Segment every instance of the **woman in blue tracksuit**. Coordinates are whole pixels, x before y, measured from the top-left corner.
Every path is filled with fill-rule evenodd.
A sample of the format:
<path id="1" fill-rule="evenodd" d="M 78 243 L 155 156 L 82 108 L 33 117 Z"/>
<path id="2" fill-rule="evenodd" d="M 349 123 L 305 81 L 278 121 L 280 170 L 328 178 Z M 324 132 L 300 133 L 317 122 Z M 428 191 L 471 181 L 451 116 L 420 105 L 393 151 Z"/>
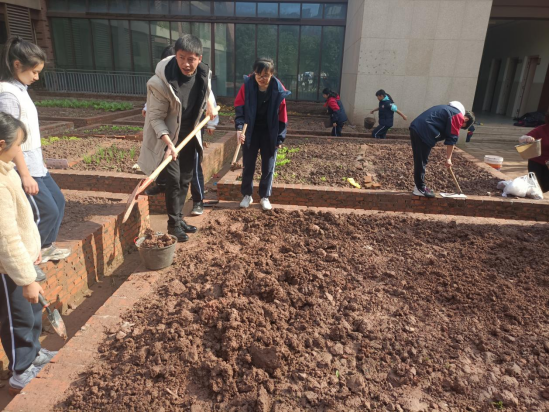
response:
<path id="1" fill-rule="evenodd" d="M 241 190 L 243 197 L 239 207 L 246 208 L 252 203 L 253 179 L 258 153 L 261 153 L 261 179 L 259 185 L 260 204 L 263 210 L 272 210 L 269 199 L 272 189 L 277 152 L 285 140 L 287 127 L 287 121 L 286 98 L 291 94 L 274 75 L 274 61 L 270 58 L 258 58 L 253 65 L 253 73 L 244 80 L 235 100 L 235 125 L 239 143 L 243 145 L 243 168 Z M 241 133 L 245 124 L 247 124 L 246 134 Z"/>
<path id="2" fill-rule="evenodd" d="M 342 136 L 342 130 L 344 123 L 348 120 L 343 104 L 340 99 L 340 96 L 335 92 L 328 88 L 325 88 L 322 93 L 325 100 L 326 100 L 325 107 L 327 107 L 328 113 L 330 115 L 330 119 L 332 123 L 332 136 Z"/>
<path id="3" fill-rule="evenodd" d="M 405 121 L 407 118 L 403 113 L 399 111 L 391 96 L 382 89 L 376 92 L 376 96 L 379 101 L 379 107 L 371 111 L 372 114 L 379 110 L 379 125 L 372 131 L 372 137 L 380 139 L 385 139 L 388 131 L 393 125 L 395 112 L 399 114 Z"/>

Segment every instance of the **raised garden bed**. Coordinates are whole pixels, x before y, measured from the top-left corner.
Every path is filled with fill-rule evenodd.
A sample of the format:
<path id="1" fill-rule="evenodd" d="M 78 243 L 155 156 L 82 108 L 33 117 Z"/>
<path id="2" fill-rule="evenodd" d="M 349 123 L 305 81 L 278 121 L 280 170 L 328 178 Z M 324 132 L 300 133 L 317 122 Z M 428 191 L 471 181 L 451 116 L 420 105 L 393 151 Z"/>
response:
<path id="1" fill-rule="evenodd" d="M 413 175 L 413 157 L 410 144 L 406 142 L 392 141 L 372 141 L 365 143 L 356 140 L 320 139 L 287 139 L 277 158 L 274 182 L 278 184 L 299 184 L 338 187 L 351 187 L 346 178 L 352 178 L 363 187 L 367 187 L 370 182 L 379 183 L 383 190 L 410 191 L 414 188 Z M 461 152 L 456 152 L 453 157 L 454 171 L 462 189 L 467 195 L 485 195 L 489 192 L 497 192 L 496 187 L 498 179 L 463 156 Z M 452 193 L 456 191 L 455 185 L 444 164 L 446 147 L 438 145 L 431 152 L 425 179 L 428 186 L 434 191 Z M 260 158 L 256 167 L 256 179 L 260 174 Z"/>
<path id="2" fill-rule="evenodd" d="M 125 137 L 132 137 L 130 136 L 138 137 L 142 136 L 142 132 L 143 128 L 139 126 L 125 125 L 97 125 L 79 129 L 74 132 L 80 135 L 108 137 L 122 136 Z"/>
<path id="3" fill-rule="evenodd" d="M 543 411 L 549 394 L 547 390 L 548 335 L 544 326 L 549 320 L 544 310 L 549 294 L 544 277 L 549 260 L 545 251 L 549 236 L 545 226 L 502 226 L 436 221 L 391 215 L 335 215 L 331 213 L 301 212 L 212 212 L 210 223 L 202 232 L 200 246 L 178 254 L 173 270 L 159 277 L 158 287 L 123 315 L 124 324 L 108 326 L 107 339 L 100 347 L 101 360 L 90 362 L 90 370 L 78 376 L 73 371 L 79 349 L 94 353 L 84 336 L 70 347 L 67 363 L 46 368 L 45 381 L 33 383 L 33 389 L 47 388 L 62 370 L 77 382 L 60 382 L 73 393 L 58 408 L 74 410 L 132 409 L 138 404 L 142 410 L 242 411 L 353 410 L 459 411 L 504 408 L 515 411 Z M 517 250 L 539 257 L 525 265 Z M 63 363 L 64 351 L 56 358 Z M 116 308 L 128 306 L 114 302 Z"/>
<path id="4" fill-rule="evenodd" d="M 82 194 L 75 191 L 71 191 L 64 194 L 66 202 L 64 217 L 60 229 L 61 234 L 65 233 L 72 232 L 78 229 L 82 222 L 89 221 L 93 217 L 99 215 L 103 216 L 111 214 L 117 214 L 124 210 L 123 197 L 119 195 L 101 196 L 91 196 L 89 192 Z M 108 207 L 107 206 L 118 205 L 116 208 Z"/>
<path id="5" fill-rule="evenodd" d="M 37 108 L 40 121 L 66 121 L 73 122 L 76 127 L 80 127 L 92 124 L 107 123 L 119 118 L 131 116 L 140 113 L 140 109 L 130 102 L 103 101 L 99 100 L 93 101 L 74 100 L 64 99 L 53 99 L 51 100 L 40 100 L 35 102 Z"/>

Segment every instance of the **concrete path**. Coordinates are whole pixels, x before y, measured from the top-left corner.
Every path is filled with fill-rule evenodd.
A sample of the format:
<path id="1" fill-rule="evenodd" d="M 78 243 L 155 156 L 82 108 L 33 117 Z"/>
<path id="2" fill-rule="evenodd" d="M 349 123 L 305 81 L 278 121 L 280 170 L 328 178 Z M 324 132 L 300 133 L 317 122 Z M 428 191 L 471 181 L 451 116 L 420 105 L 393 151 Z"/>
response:
<path id="1" fill-rule="evenodd" d="M 475 125 L 476 130 L 471 142 L 466 143 L 466 134 L 462 133 L 457 146 L 483 162 L 485 155 L 493 155 L 500 156 L 504 158 L 503 166 L 501 172 L 513 178 L 527 174 L 527 161 L 522 159 L 514 147 L 518 144 L 518 138 L 534 128 L 519 127 L 513 126 L 513 120 L 507 117 L 497 116 L 490 113 L 482 113 L 477 116 L 477 121 L 483 123 L 483 125 Z"/>

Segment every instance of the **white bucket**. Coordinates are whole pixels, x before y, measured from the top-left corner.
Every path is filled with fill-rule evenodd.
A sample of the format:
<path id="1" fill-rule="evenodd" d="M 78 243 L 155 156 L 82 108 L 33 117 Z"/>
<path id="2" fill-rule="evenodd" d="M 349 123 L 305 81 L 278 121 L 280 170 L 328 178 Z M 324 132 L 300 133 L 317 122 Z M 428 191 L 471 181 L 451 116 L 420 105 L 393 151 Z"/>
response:
<path id="1" fill-rule="evenodd" d="M 503 157 L 496 156 L 490 155 L 486 155 L 484 158 L 484 162 L 493 168 L 499 171 L 502 167 L 503 161 Z"/>

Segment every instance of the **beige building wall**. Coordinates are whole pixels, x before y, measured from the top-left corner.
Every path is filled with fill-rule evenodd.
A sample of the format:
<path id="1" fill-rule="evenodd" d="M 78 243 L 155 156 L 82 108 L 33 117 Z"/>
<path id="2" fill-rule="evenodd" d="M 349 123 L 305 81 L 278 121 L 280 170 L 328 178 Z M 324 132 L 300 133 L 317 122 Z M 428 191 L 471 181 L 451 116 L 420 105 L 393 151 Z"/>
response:
<path id="1" fill-rule="evenodd" d="M 342 77 L 341 96 L 351 120 L 360 125 L 370 111 L 379 105 L 374 93 L 382 88 L 392 96 L 400 110 L 409 117 L 405 123 L 399 116 L 395 116 L 395 127 L 407 127 L 411 120 L 431 106 L 447 103 L 452 100 L 460 100 L 468 110 L 473 103 L 492 4 L 492 0 L 349 0 Z"/>

